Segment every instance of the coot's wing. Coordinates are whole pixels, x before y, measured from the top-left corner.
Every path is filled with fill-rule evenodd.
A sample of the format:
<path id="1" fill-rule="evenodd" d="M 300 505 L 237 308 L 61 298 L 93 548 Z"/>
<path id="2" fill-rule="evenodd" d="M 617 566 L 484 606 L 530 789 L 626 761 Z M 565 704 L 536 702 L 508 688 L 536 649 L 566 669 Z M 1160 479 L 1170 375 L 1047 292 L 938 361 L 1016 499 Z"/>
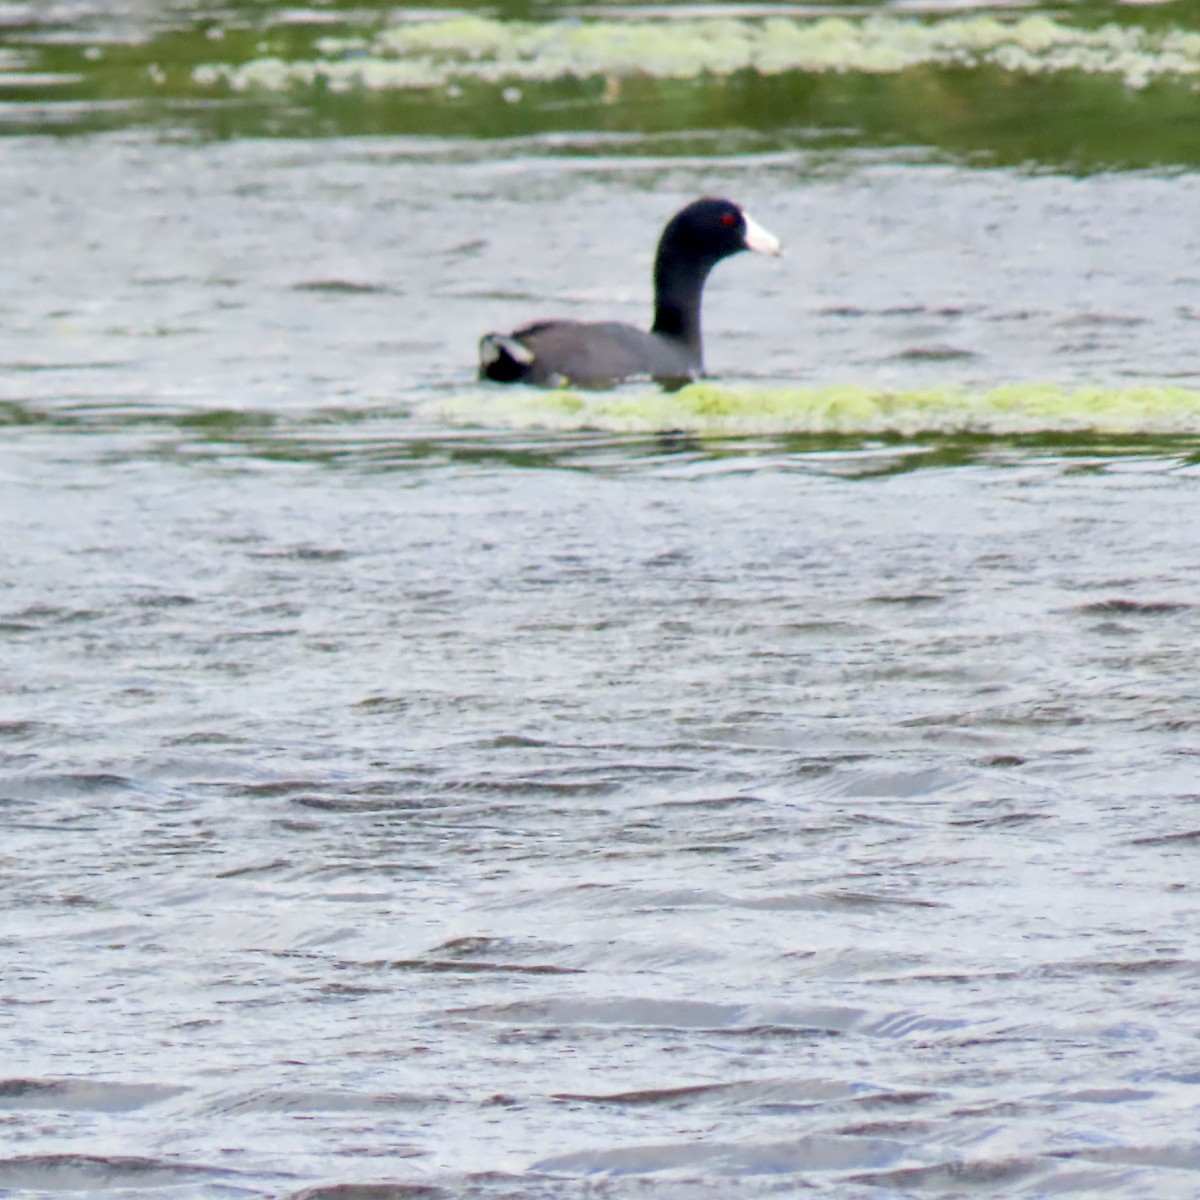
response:
<path id="1" fill-rule="evenodd" d="M 618 322 L 593 323 L 559 320 L 534 323 L 506 335 L 488 334 L 481 343 L 481 372 L 487 377 L 504 382 L 519 381 L 538 384 L 569 383 L 584 386 L 599 386 L 638 376 L 677 380 L 700 374 L 701 365 L 686 347 L 670 339 Z"/>

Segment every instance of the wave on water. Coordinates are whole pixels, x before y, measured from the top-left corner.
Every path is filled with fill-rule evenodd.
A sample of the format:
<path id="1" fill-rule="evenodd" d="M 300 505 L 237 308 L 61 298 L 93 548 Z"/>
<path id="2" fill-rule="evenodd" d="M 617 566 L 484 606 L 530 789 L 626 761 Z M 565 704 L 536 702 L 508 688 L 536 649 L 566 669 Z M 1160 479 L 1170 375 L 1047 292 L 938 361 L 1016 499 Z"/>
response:
<path id="1" fill-rule="evenodd" d="M 855 385 L 820 387 L 750 387 L 698 382 L 671 393 L 647 387 L 594 393 L 523 388 L 481 388 L 425 403 L 422 415 L 450 425 L 508 429 L 531 428 L 646 433 L 681 431 L 703 435 L 794 434 L 853 435 L 947 433 L 1006 435 L 1049 433 L 1150 434 L 1200 434 L 1200 391 L 1162 386 L 1118 390 L 1101 388 L 1065 388 L 1051 384 L 1012 384 L 980 392 L 951 389 L 881 391 Z"/>

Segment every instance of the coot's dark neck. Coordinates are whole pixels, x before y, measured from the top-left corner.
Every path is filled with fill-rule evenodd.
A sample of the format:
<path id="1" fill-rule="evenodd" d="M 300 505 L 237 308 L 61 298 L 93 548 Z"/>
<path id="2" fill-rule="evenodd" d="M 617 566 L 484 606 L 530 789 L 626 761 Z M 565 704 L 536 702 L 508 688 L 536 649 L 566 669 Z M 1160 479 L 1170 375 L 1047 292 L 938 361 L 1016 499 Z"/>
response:
<path id="1" fill-rule="evenodd" d="M 652 332 L 682 342 L 700 365 L 702 349 L 701 328 L 701 301 L 704 284 L 717 259 L 682 244 L 668 232 L 659 247 L 655 265 L 655 317 Z"/>

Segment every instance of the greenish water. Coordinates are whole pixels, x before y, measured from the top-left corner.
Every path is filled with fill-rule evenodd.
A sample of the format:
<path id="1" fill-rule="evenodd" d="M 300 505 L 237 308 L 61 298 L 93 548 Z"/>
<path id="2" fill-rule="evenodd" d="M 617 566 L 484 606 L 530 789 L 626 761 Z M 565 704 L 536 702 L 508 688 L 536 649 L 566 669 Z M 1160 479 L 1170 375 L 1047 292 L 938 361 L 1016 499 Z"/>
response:
<path id="1" fill-rule="evenodd" d="M 1013 462 L 1026 454 L 1051 455 L 1081 464 L 1165 454 L 1182 466 L 1200 466 L 1195 425 L 1200 422 L 1200 404 L 1193 393 L 1168 393 L 1165 405 L 1154 393 L 1078 394 L 1049 389 L 1008 389 L 991 398 L 918 393 L 903 397 L 875 396 L 848 388 L 780 393 L 756 388 L 712 394 L 708 385 L 697 385 L 693 394 L 677 393 L 667 402 L 656 392 L 631 390 L 613 401 L 568 393 L 518 393 L 509 404 L 466 391 L 413 408 L 327 409 L 307 413 L 209 409 L 196 411 L 88 407 L 73 411 L 38 409 L 10 403 L 0 405 L 0 426 L 16 435 L 91 438 L 113 457 L 199 463 L 279 462 L 357 473 L 402 472 L 423 465 L 616 470 L 645 456 L 679 463 L 732 458 L 770 446 L 802 454 L 848 454 L 869 447 L 870 455 L 843 463 L 838 470 L 872 477 L 926 467 Z"/>
<path id="2" fill-rule="evenodd" d="M 912 14 L 884 6 L 824 10 L 658 8 L 651 10 L 536 6 L 536 22 L 529 11 L 466 6 L 450 16 L 436 9 L 363 4 L 295 8 L 227 3 L 71 11 L 66 17 L 21 3 L 6 12 L 0 80 L 0 128 L 11 133 L 144 127 L 207 137 L 403 135 L 502 138 L 587 129 L 625 137 L 622 153 L 660 153 L 661 142 L 638 147 L 638 137 L 670 135 L 675 153 L 918 146 L 954 160 L 1092 171 L 1123 167 L 1182 167 L 1200 162 L 1194 117 L 1200 80 L 1200 12 L 1194 4 L 1079 6 L 1043 15 L 1024 9 Z"/>

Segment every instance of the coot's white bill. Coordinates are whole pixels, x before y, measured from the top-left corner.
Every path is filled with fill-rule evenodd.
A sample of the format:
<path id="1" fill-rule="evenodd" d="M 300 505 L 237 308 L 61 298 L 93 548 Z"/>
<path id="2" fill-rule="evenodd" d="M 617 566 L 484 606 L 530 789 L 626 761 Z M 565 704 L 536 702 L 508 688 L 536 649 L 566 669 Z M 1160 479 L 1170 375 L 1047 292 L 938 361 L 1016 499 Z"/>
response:
<path id="1" fill-rule="evenodd" d="M 759 224 L 747 213 L 743 210 L 742 214 L 745 224 L 745 245 L 752 251 L 768 255 L 776 256 L 782 254 L 782 246 L 778 238 Z"/>

